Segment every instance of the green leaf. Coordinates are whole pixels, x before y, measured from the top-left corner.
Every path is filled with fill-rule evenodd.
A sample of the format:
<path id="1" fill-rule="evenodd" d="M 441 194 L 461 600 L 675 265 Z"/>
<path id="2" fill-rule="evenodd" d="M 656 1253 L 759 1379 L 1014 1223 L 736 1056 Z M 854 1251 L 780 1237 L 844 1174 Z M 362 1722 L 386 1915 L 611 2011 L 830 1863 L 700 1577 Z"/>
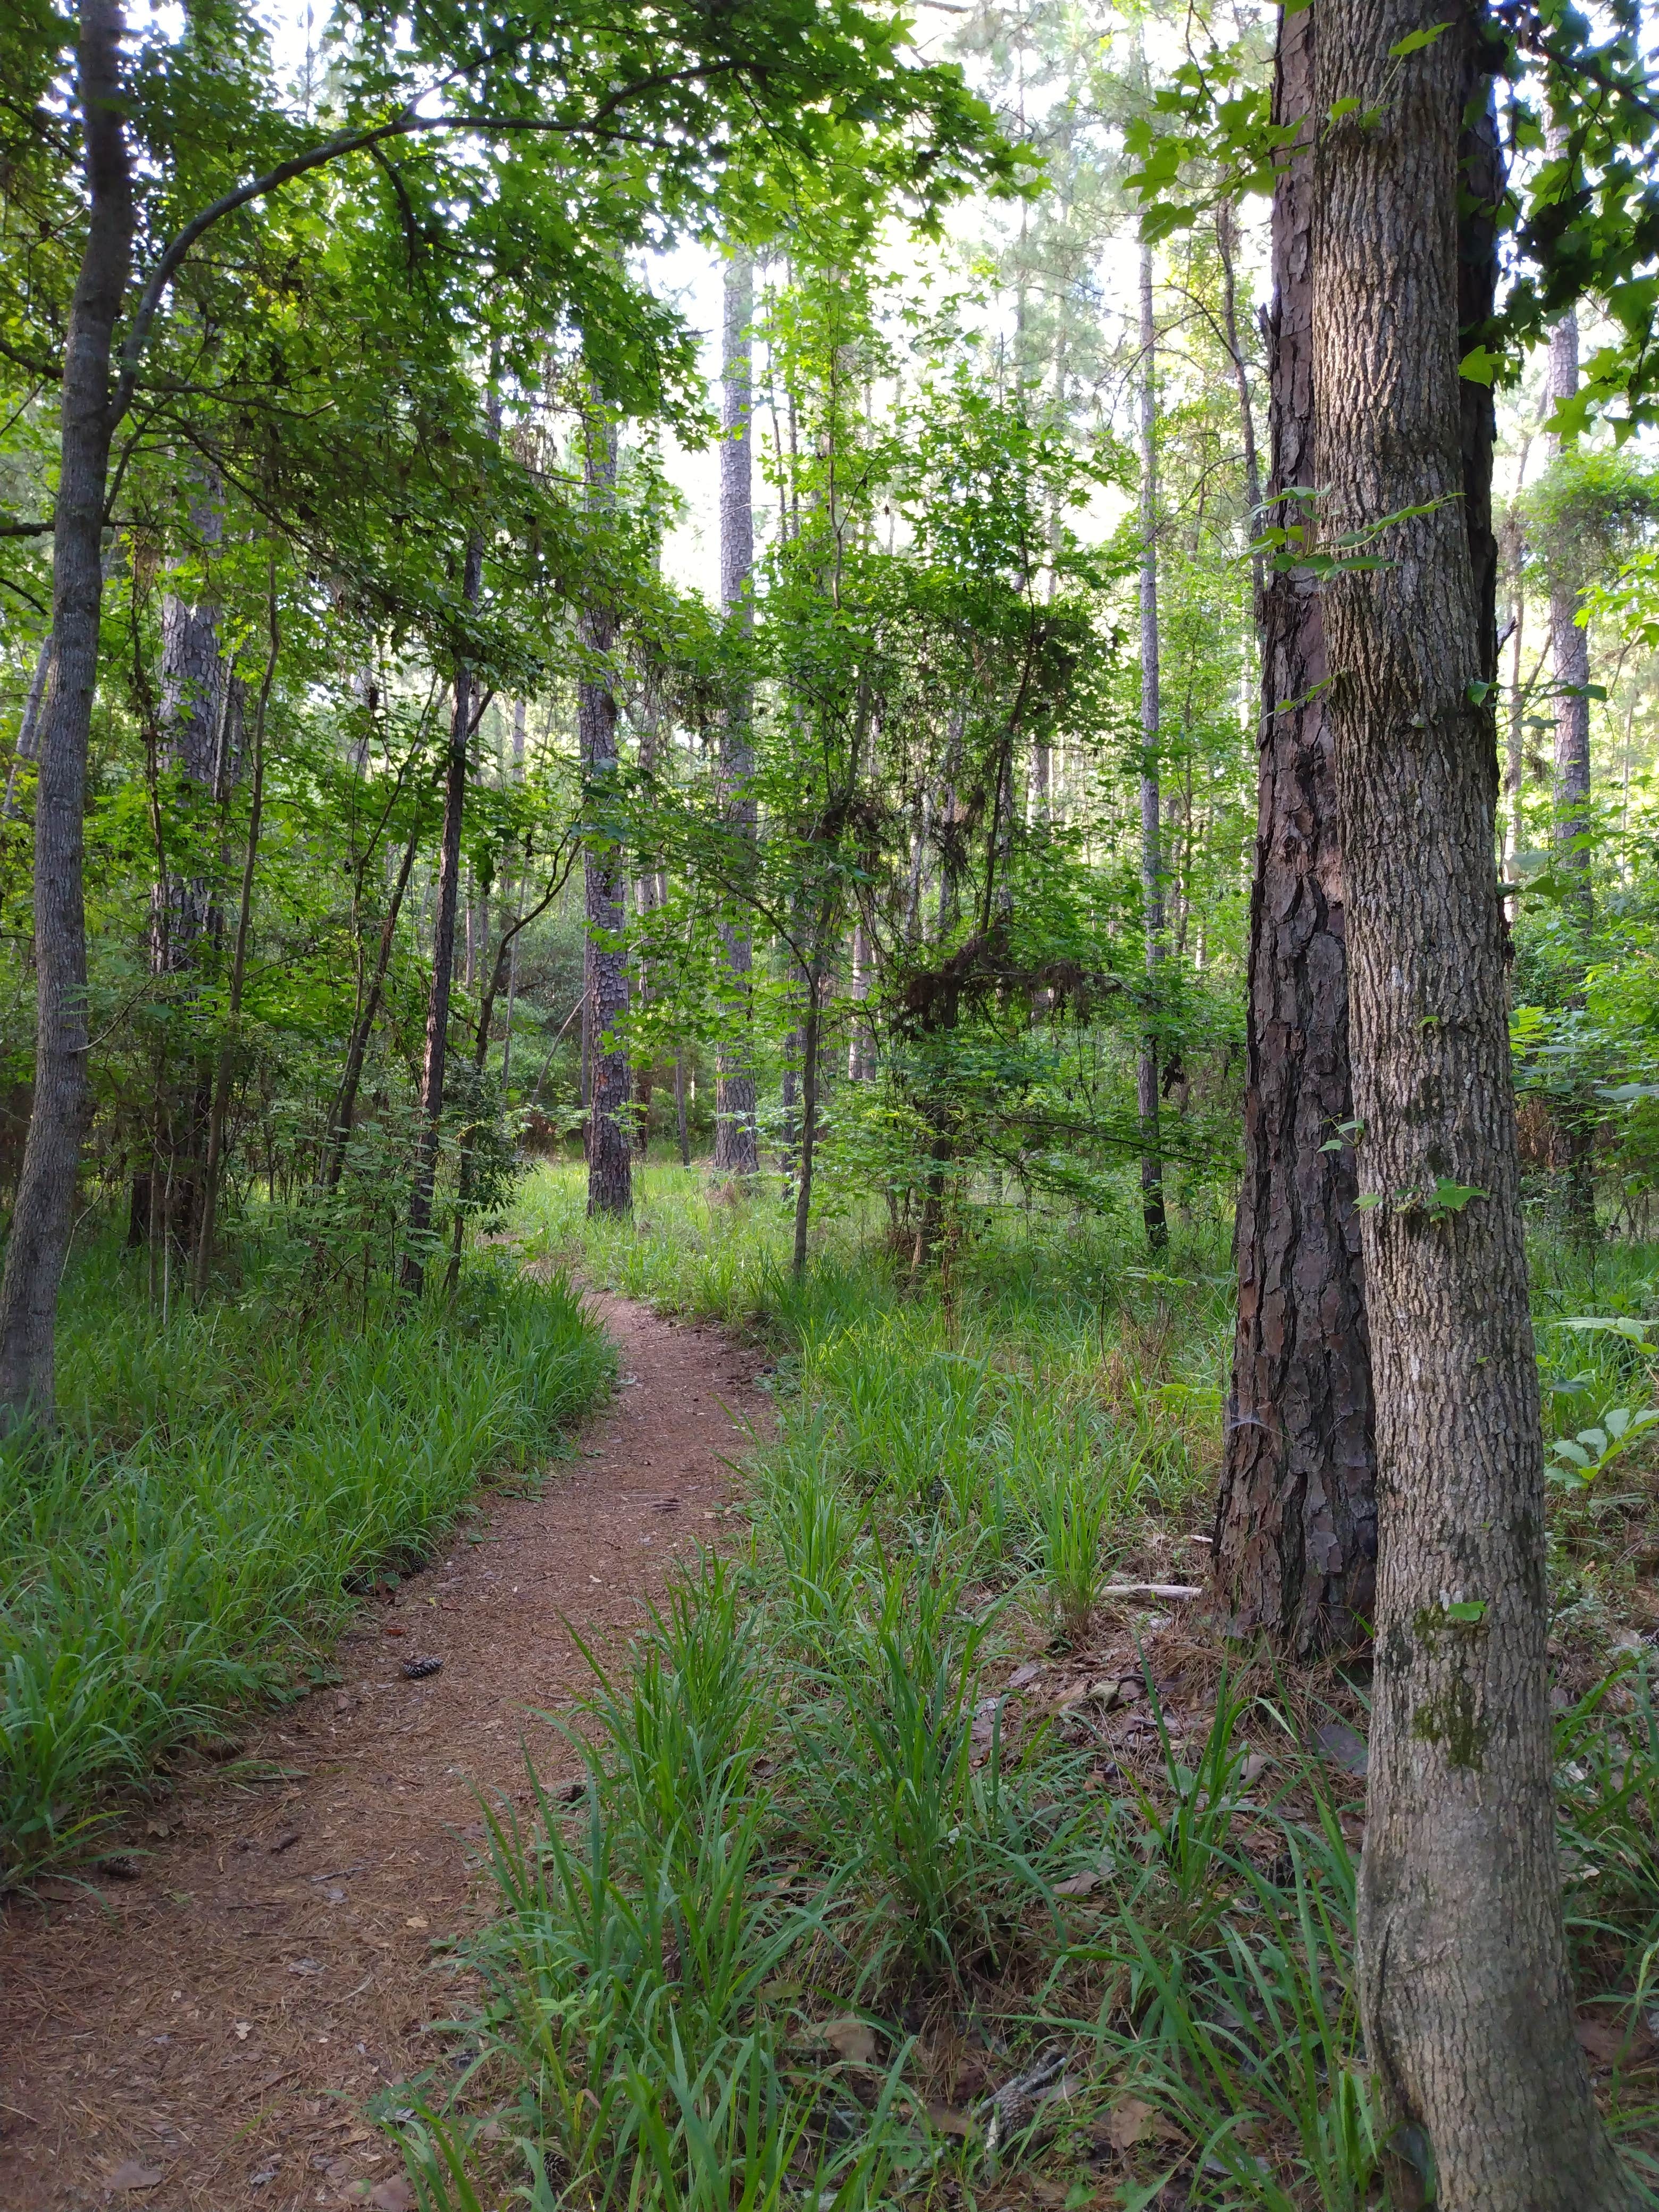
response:
<path id="1" fill-rule="evenodd" d="M 1401 59 L 1432 44 L 1450 27 L 1448 20 L 1434 25 L 1411 32 L 1388 49 L 1389 58 Z"/>
<path id="2" fill-rule="evenodd" d="M 1461 1601 L 1447 1604 L 1444 1609 L 1447 1620 L 1468 1625 L 1477 1624 L 1484 1620 L 1487 1608 L 1486 1602 L 1480 1601 Z"/>
<path id="3" fill-rule="evenodd" d="M 1370 1210 L 1382 1203 L 1385 1194 L 1379 1192 L 1373 1192 L 1362 1194 L 1356 1200 L 1356 1210 Z"/>
<path id="4" fill-rule="evenodd" d="M 1652 1324 L 1627 1316 L 1589 1316 L 1565 1318 L 1554 1324 L 1583 1333 L 1610 1333 L 1638 1343 L 1646 1343 L 1646 1330 Z"/>
<path id="5" fill-rule="evenodd" d="M 1438 1218 L 1462 1212 L 1473 1200 L 1487 1198 L 1491 1194 L 1480 1187 L 1465 1186 L 1449 1178 L 1437 1177 L 1426 1202 L 1426 1210 L 1432 1217 Z"/>
<path id="6" fill-rule="evenodd" d="M 1357 96 L 1349 96 L 1334 102 L 1328 112 L 1328 120 L 1334 123 L 1357 111 L 1362 103 Z"/>
<path id="7" fill-rule="evenodd" d="M 1459 366 L 1460 378 L 1488 386 L 1492 385 L 1501 362 L 1484 344 L 1474 348 L 1463 356 Z"/>

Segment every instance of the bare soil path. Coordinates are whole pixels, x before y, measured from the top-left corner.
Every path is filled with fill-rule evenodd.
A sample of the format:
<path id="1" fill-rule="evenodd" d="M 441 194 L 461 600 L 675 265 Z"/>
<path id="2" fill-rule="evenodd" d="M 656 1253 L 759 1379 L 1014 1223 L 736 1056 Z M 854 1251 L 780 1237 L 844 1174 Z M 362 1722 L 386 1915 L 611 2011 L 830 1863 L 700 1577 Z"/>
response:
<path id="1" fill-rule="evenodd" d="M 624 1300 L 591 1301 L 619 1345 L 624 1387 L 580 1437 L 580 1458 L 556 1464 L 540 1497 L 487 1498 L 487 1515 L 366 1614 L 338 1653 L 343 1680 L 248 1729 L 238 1767 L 198 1769 L 129 1833 L 138 1872 L 93 1899 L 64 1884 L 0 1912 L 0 2212 L 84 2212 L 112 2205 L 161 2212 L 300 2212 L 300 2208 L 405 2204 L 397 2162 L 362 2116 L 376 2089 L 446 2064 L 446 2045 L 429 2030 L 456 2002 L 443 1948 L 491 1911 L 489 1885 L 477 1875 L 482 1792 L 528 1802 L 523 1746 L 548 1780 L 574 1771 L 572 1755 L 538 1713 L 559 1711 L 592 1680 L 569 1628 L 608 1666 L 624 1662 L 628 1642 L 673 1563 L 717 1536 L 744 1424 L 765 1425 L 770 1403 L 755 1384 L 762 1361 L 711 1328 L 675 1326 Z M 406 1680 L 404 1662 L 430 1656 L 444 1663 L 428 1680 Z"/>

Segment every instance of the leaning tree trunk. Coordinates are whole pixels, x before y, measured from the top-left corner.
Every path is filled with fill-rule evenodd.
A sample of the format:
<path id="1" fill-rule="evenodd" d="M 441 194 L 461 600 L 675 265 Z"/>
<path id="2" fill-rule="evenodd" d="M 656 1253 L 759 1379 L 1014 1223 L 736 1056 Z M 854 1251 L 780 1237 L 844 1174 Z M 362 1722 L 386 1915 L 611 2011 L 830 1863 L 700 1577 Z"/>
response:
<path id="1" fill-rule="evenodd" d="M 119 0 L 81 0 L 76 76 L 89 219 L 64 355 L 58 479 L 55 502 L 52 671 L 41 729 L 34 824 L 34 915 L 37 1018 L 33 1107 L 0 1284 L 0 1425 L 53 1420 L 56 1306 L 70 1236 L 76 1172 L 90 1104 L 82 865 L 86 757 L 96 684 L 103 577 L 100 558 L 112 430 L 111 363 L 113 331 L 130 278 L 134 215 L 119 49 L 125 27 Z"/>
<path id="2" fill-rule="evenodd" d="M 1156 438 L 1157 429 L 1156 343 L 1152 251 L 1143 245 L 1140 253 L 1140 516 L 1143 542 L 1139 576 L 1142 760 L 1140 783 L 1141 854 L 1146 967 L 1150 1016 L 1154 1012 L 1164 945 L 1158 754 L 1161 710 L 1158 597 Z M 1158 1049 L 1156 1033 L 1150 1026 L 1141 1040 L 1137 1070 L 1143 1218 L 1149 1244 L 1156 1251 L 1168 1241 L 1159 1132 Z"/>
<path id="3" fill-rule="evenodd" d="M 1239 1303 L 1212 1558 L 1217 1594 L 1237 1634 L 1262 1632 L 1297 1658 L 1354 1640 L 1371 1615 L 1377 1528 L 1370 1368 L 1351 1120 L 1345 906 L 1319 588 L 1311 573 L 1271 569 L 1261 584 L 1261 711 L 1258 742 L 1258 827 L 1250 915 L 1243 1172 L 1235 1229 Z M 1267 520 L 1285 528 L 1303 523 L 1305 502 L 1285 498 L 1286 489 L 1315 485 L 1312 355 L 1313 150 L 1306 143 L 1279 177 L 1273 209 L 1273 299 L 1268 318 L 1271 454 Z M 1276 62 L 1273 116 L 1279 124 L 1309 115 L 1314 88 L 1314 13 L 1284 16 Z"/>
<path id="4" fill-rule="evenodd" d="M 727 261 L 725 281 L 722 361 L 722 426 L 726 434 L 720 447 L 720 599 L 722 613 L 744 640 L 752 628 L 753 531 L 750 441 L 753 293 L 753 262 L 746 252 L 738 251 Z M 723 1042 L 717 1053 L 714 1167 L 717 1173 L 748 1176 L 758 1172 L 756 1082 L 747 1031 L 751 1006 L 750 933 L 746 923 L 724 922 L 720 927 L 726 975 L 720 989 L 727 1020 L 740 1031 L 738 1042 Z M 744 835 L 754 836 L 757 815 L 750 787 L 753 769 L 751 695 L 746 679 L 734 684 L 721 728 L 720 771 L 723 803 L 728 821 Z"/>
<path id="5" fill-rule="evenodd" d="M 617 702 L 605 661 L 616 643 L 616 617 L 601 592 L 594 594 L 583 611 L 580 628 L 588 664 L 578 686 L 579 738 L 588 834 L 585 854 L 586 1035 L 589 1038 L 587 1152 L 589 1214 L 626 1214 L 631 1207 L 630 1065 L 617 1032 L 629 1010 L 625 944 L 627 879 L 615 823 L 603 818 L 616 804 Z M 587 428 L 586 474 L 590 513 L 608 513 L 615 495 L 617 430 L 595 408 Z"/>
<path id="6" fill-rule="evenodd" d="M 1591 2100 L 1572 2029 L 1552 1796 L 1542 1459 L 1507 1033 L 1501 903 L 1492 850 L 1496 790 L 1491 559 L 1478 574 L 1465 520 L 1459 264 L 1460 120 L 1476 87 L 1478 15 L 1397 64 L 1390 51 L 1438 19 L 1422 0 L 1320 0 L 1313 113 L 1337 113 L 1317 153 L 1313 334 L 1318 483 L 1328 488 L 1328 533 L 1381 529 L 1385 566 L 1329 579 L 1324 604 L 1350 940 L 1350 1015 L 1374 1390 L 1381 1520 L 1368 1818 L 1358 1904 L 1361 1997 L 1372 2077 L 1384 2109 L 1396 2195 L 1418 2202 L 1431 2164 L 1446 2212 L 1595 2212 L 1633 2203 Z"/>

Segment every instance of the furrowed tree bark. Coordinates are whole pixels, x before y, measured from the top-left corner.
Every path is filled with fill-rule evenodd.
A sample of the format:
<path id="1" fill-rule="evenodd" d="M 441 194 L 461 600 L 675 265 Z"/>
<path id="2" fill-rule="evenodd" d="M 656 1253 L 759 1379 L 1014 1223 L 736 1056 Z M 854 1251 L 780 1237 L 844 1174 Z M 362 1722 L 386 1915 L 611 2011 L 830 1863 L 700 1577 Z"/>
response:
<path id="1" fill-rule="evenodd" d="M 1356 1640 L 1371 1615 L 1377 1522 L 1370 1370 L 1354 1152 L 1343 1134 L 1351 1124 L 1346 916 L 1331 734 L 1322 688 L 1328 673 L 1319 586 L 1311 572 L 1270 569 L 1261 580 L 1261 714 L 1258 732 L 1258 826 L 1250 914 L 1244 1157 L 1235 1236 L 1239 1304 L 1212 1553 L 1216 1594 L 1237 1635 L 1265 1634 L 1297 1659 Z M 1270 453 L 1267 521 L 1285 528 L 1310 521 L 1304 502 L 1283 495 L 1316 483 L 1312 319 L 1313 155 L 1310 140 L 1279 175 L 1273 210 L 1273 297 L 1269 314 Z M 1315 13 L 1282 16 L 1273 100 L 1276 124 L 1309 115 L 1313 101 Z"/>
<path id="2" fill-rule="evenodd" d="M 1423 2202 L 1431 2169 L 1445 2212 L 1600 2212 L 1634 2202 L 1593 2106 L 1572 2030 L 1551 1787 L 1541 1437 L 1521 1212 L 1493 830 L 1498 768 L 1491 702 L 1492 560 L 1479 573 L 1464 516 L 1466 416 L 1460 381 L 1460 120 L 1476 75 L 1480 16 L 1460 9 L 1447 34 L 1396 64 L 1389 49 L 1443 19 L 1422 0 L 1318 0 L 1314 113 L 1353 100 L 1361 108 L 1326 128 L 1316 160 L 1313 333 L 1318 483 L 1329 488 L 1324 534 L 1379 529 L 1382 569 L 1332 575 L 1323 594 L 1349 933 L 1350 1014 L 1363 1213 L 1381 1512 L 1368 1819 L 1359 1887 L 1360 1985 L 1369 2059 L 1389 2128 L 1389 2180 L 1399 2203 Z"/>
<path id="3" fill-rule="evenodd" d="M 1146 965 L 1149 997 L 1155 1001 L 1164 949 L 1164 912 L 1158 760 L 1161 706 L 1158 603 L 1156 432 L 1157 428 L 1156 340 L 1152 249 L 1143 245 L 1139 260 L 1139 343 L 1140 517 L 1143 539 L 1139 578 L 1142 762 L 1140 782 L 1141 856 Z M 1141 1040 L 1137 1073 L 1143 1218 L 1149 1246 L 1162 1250 L 1168 1239 L 1159 1133 L 1158 1051 L 1156 1033 L 1150 1029 Z"/>
<path id="4" fill-rule="evenodd" d="M 89 218 L 64 349 L 53 562 L 52 663 L 41 728 L 34 823 L 34 913 L 37 1004 L 33 1103 L 0 1285 L 0 1426 L 54 1419 L 55 1310 L 70 1235 L 79 1154 L 89 1111 L 82 860 L 86 758 L 94 693 L 103 582 L 101 546 L 112 419 L 111 368 L 113 331 L 131 275 L 134 216 L 131 161 L 123 124 L 120 44 L 125 27 L 118 0 L 81 0 L 76 72 Z"/>
<path id="5" fill-rule="evenodd" d="M 590 828 L 584 857 L 588 1070 L 588 1213 L 623 1215 L 631 1211 L 630 1066 L 616 1032 L 629 1011 L 629 988 L 624 945 L 627 879 L 613 825 L 602 820 Z M 617 617 L 601 592 L 593 594 L 582 611 L 580 633 L 590 663 L 578 686 L 578 719 L 585 816 L 603 815 L 611 803 L 617 762 L 616 696 L 602 663 L 616 644 Z M 617 463 L 617 429 L 594 409 L 587 426 L 585 472 L 590 513 L 607 513 L 614 500 Z"/>
<path id="6" fill-rule="evenodd" d="M 720 448 L 720 602 L 723 616 L 745 639 L 752 628 L 753 529 L 750 441 L 753 295 L 753 261 L 746 251 L 738 251 L 726 263 L 722 349 L 722 443 Z M 750 1010 L 751 941 L 747 923 L 722 921 L 720 927 L 726 977 L 722 994 L 728 1019 L 740 1025 L 743 1042 L 720 1044 L 717 1053 L 714 1169 L 719 1175 L 750 1176 L 758 1172 L 756 1083 L 746 1035 Z M 753 773 L 752 700 L 746 683 L 735 687 L 721 726 L 720 772 L 726 818 L 742 834 L 753 837 L 757 818 L 750 784 Z"/>

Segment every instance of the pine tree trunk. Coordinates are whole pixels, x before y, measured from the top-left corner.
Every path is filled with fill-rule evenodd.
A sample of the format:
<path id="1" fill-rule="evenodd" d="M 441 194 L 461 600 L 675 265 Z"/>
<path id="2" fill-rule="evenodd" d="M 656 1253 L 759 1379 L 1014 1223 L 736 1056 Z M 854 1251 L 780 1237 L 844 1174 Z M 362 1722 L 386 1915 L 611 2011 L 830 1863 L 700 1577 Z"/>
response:
<path id="1" fill-rule="evenodd" d="M 616 1032 L 628 1013 L 629 994 L 625 946 L 627 878 L 611 825 L 603 825 L 587 838 L 585 862 L 586 1015 L 584 1031 L 589 1042 L 587 1149 L 589 1214 L 626 1214 L 631 1208 L 630 1066 Z M 591 665 L 578 687 L 579 736 L 586 811 L 607 808 L 612 799 L 617 759 L 617 703 L 608 676 Z M 595 410 L 587 430 L 586 474 L 590 512 L 605 512 L 613 502 L 617 462 L 617 430 Z M 597 597 L 582 611 L 580 635 L 591 662 L 602 659 L 615 647 L 615 614 Z"/>
<path id="2" fill-rule="evenodd" d="M 753 262 L 740 250 L 727 260 L 725 276 L 722 357 L 722 443 L 720 448 L 720 599 L 722 613 L 746 637 L 752 626 L 753 531 L 750 436 L 753 296 Z M 751 1054 L 745 1042 L 721 1044 L 717 1053 L 714 1170 L 722 1176 L 751 1176 L 758 1171 L 756 1088 Z M 753 772 L 751 701 L 746 684 L 735 687 L 720 728 L 720 784 L 727 820 L 752 837 L 757 817 L 750 785 Z M 726 976 L 722 994 L 727 1016 L 746 1033 L 751 1003 L 751 943 L 746 924 L 721 923 Z"/>
<path id="3" fill-rule="evenodd" d="M 1149 997 L 1155 1004 L 1164 949 L 1164 926 L 1158 756 L 1161 709 L 1158 595 L 1156 437 L 1157 430 L 1156 342 L 1152 248 L 1143 246 L 1140 254 L 1140 516 L 1143 540 L 1139 580 L 1142 754 L 1140 787 L 1142 884 L 1145 922 L 1145 960 Z M 1158 1050 L 1156 1032 L 1149 1029 L 1142 1038 L 1138 1063 L 1137 1091 L 1140 1138 L 1143 1219 L 1149 1244 L 1157 1252 L 1168 1242 L 1159 1134 Z"/>
<path id="4" fill-rule="evenodd" d="M 1234 1633 L 1264 1632 L 1297 1658 L 1355 1640 L 1370 1618 L 1374 1592 L 1376 1520 L 1370 1369 L 1353 1148 L 1336 1133 L 1351 1122 L 1345 905 L 1331 738 L 1322 688 L 1328 674 L 1319 589 L 1309 573 L 1267 571 L 1260 592 L 1261 681 L 1256 849 L 1250 912 L 1244 1153 L 1235 1239 L 1239 1295 L 1223 1473 L 1214 1528 L 1213 1576 Z M 1308 520 L 1285 489 L 1315 484 L 1312 332 L 1313 155 L 1305 147 L 1280 174 L 1273 209 L 1268 522 L 1287 527 Z M 1273 114 L 1279 124 L 1309 114 L 1313 95 L 1315 12 L 1285 15 L 1277 53 Z"/>
<path id="5" fill-rule="evenodd" d="M 1368 1822 L 1360 1877 L 1360 1979 L 1368 2056 L 1389 2123 L 1392 2186 L 1409 2203 L 1431 2163 L 1445 2212 L 1595 2212 L 1633 2203 L 1593 2106 L 1571 2027 L 1552 1790 L 1541 1441 L 1508 1048 L 1501 909 L 1492 850 L 1498 768 L 1492 704 L 1493 559 L 1480 574 L 1466 525 L 1459 264 L 1460 121 L 1474 85 L 1477 17 L 1396 64 L 1389 49 L 1439 20 L 1420 0 L 1321 0 L 1313 112 L 1354 100 L 1363 112 L 1328 126 L 1317 156 L 1313 331 L 1318 483 L 1329 489 L 1322 527 L 1328 535 L 1386 526 L 1381 569 L 1331 577 L 1323 594 L 1349 933 L 1350 1021 L 1364 1217 L 1381 1518 Z"/>
<path id="6" fill-rule="evenodd" d="M 83 818 L 87 754 L 96 680 L 103 580 L 101 547 L 112 430 L 111 344 L 131 272 L 134 207 L 118 50 L 125 26 L 118 0 L 81 0 L 76 76 L 89 218 L 64 350 L 53 557 L 52 663 L 41 731 L 34 826 L 34 916 L 37 1009 L 33 1103 L 0 1282 L 0 1425 L 53 1421 L 56 1306 L 70 1241 L 80 1152 L 89 1112 L 83 874 Z"/>

